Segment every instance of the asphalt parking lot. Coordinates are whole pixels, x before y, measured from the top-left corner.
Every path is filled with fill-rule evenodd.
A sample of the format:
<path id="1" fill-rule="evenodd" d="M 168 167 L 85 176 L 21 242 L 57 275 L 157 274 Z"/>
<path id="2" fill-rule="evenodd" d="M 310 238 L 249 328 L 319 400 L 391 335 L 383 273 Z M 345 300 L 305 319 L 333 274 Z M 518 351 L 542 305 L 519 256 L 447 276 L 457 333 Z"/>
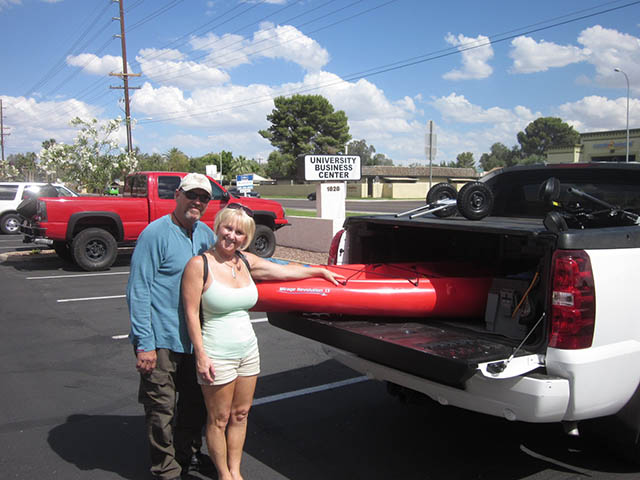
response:
<path id="1" fill-rule="evenodd" d="M 262 313 L 251 314 L 262 352 L 262 370 L 251 415 L 243 465 L 244 479 L 276 480 L 289 479 L 485 479 L 500 480 L 639 479 L 640 468 L 625 464 L 609 454 L 583 445 L 578 438 L 565 437 L 558 425 L 529 425 L 475 414 L 430 402 L 403 403 L 388 395 L 384 385 L 365 378 L 332 360 L 324 347 L 271 326 Z M 2 335 L 0 339 L 0 469 L 2 478 L 119 479 L 147 479 L 147 458 L 142 411 L 136 401 L 137 379 L 131 347 L 127 339 L 128 321 L 124 291 L 128 276 L 129 256 L 123 253 L 109 271 L 88 273 L 60 261 L 55 255 L 11 256 L 0 264 L 0 278 Z M 12 240 L 0 235 L 3 248 Z"/>

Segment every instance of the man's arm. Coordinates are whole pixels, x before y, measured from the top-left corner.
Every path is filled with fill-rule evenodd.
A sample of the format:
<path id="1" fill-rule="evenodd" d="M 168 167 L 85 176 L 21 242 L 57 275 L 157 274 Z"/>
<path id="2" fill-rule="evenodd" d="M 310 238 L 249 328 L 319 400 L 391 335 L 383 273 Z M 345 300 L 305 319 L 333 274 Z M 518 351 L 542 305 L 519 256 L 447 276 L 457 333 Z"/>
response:
<path id="1" fill-rule="evenodd" d="M 138 368 L 148 369 L 152 363 L 155 368 L 155 339 L 151 323 L 151 289 L 161 262 L 161 238 L 150 231 L 143 231 L 138 240 L 132 257 L 129 281 L 127 287 L 127 300 L 130 316 L 131 329 L 130 338 L 135 348 L 138 359 Z M 140 352 L 148 354 L 140 356 Z"/>

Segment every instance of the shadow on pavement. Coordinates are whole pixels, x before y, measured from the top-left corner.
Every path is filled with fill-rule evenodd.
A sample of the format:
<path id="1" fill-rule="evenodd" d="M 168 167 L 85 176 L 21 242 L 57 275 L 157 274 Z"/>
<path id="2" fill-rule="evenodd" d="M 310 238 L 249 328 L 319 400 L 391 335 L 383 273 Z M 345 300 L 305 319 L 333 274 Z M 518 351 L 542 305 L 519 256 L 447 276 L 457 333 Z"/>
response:
<path id="1" fill-rule="evenodd" d="M 124 478 L 135 480 L 148 478 L 148 449 L 145 436 L 144 416 L 92 415 L 76 414 L 68 417 L 66 422 L 53 428 L 49 433 L 47 440 L 53 450 L 63 459 L 83 471 L 101 470 L 115 473 Z"/>

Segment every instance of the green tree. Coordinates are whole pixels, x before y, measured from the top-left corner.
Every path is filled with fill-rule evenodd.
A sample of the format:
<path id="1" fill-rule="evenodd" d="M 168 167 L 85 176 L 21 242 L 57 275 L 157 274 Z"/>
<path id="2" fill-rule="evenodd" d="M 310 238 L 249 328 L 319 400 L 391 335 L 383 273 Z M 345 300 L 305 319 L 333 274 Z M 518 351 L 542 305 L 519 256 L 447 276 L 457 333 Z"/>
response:
<path id="1" fill-rule="evenodd" d="M 517 148 L 510 149 L 502 143 L 498 142 L 492 145 L 490 153 L 484 153 L 480 159 L 480 165 L 484 171 L 488 171 L 494 168 L 500 167 L 511 166 L 519 163 L 519 157 Z"/>
<path id="2" fill-rule="evenodd" d="M 372 165 L 389 166 L 393 166 L 393 160 L 389 158 L 384 154 L 380 153 L 376 153 L 373 158 L 372 161 Z"/>
<path id="3" fill-rule="evenodd" d="M 475 161 L 473 157 L 473 152 L 464 152 L 457 155 L 456 160 L 457 160 L 455 166 L 458 168 L 475 168 Z"/>
<path id="4" fill-rule="evenodd" d="M 157 153 L 149 154 L 139 153 L 137 156 L 139 162 L 138 165 L 138 169 L 141 171 L 167 171 L 167 162 L 165 157 Z"/>
<path id="5" fill-rule="evenodd" d="M 293 156 L 289 154 L 283 154 L 278 151 L 272 151 L 267 159 L 266 174 L 271 178 L 276 179 L 291 178 L 295 176 L 297 167 Z"/>
<path id="6" fill-rule="evenodd" d="M 174 147 L 169 150 L 165 155 L 167 168 L 169 171 L 180 172 L 184 172 L 189 170 L 190 165 L 190 161 L 188 156 L 178 149 L 179 148 Z"/>
<path id="7" fill-rule="evenodd" d="M 122 119 L 114 119 L 101 124 L 95 119 L 85 121 L 76 117 L 70 124 L 80 129 L 73 145 L 53 142 L 48 142 L 39 155 L 42 168 L 46 170 L 48 174 L 55 174 L 57 178 L 86 187 L 90 191 L 103 193 L 115 178 L 122 178 L 137 168 L 137 159 L 134 153 L 129 154 L 112 138 L 122 125 Z"/>
<path id="8" fill-rule="evenodd" d="M 327 99 L 319 95 L 294 95 L 288 98 L 282 96 L 274 99 L 275 108 L 266 118 L 273 124 L 266 130 L 259 130 L 260 135 L 269 140 L 272 145 L 282 154 L 289 155 L 295 159 L 300 154 L 331 154 L 340 152 L 351 138 L 347 118 L 344 111 L 336 111 Z"/>
<path id="9" fill-rule="evenodd" d="M 517 138 L 521 148 L 523 159 L 533 155 L 544 156 L 546 151 L 551 148 L 566 146 L 572 146 L 578 143 L 580 138 L 579 133 L 561 119 L 556 117 L 540 117 L 531 123 L 522 131 L 517 134 Z"/>
<path id="10" fill-rule="evenodd" d="M 6 161 L 18 171 L 18 177 L 23 181 L 37 181 L 46 179 L 46 173 L 40 169 L 37 163 L 37 155 L 33 152 L 24 153 L 12 154 L 8 156 Z"/>
<path id="11" fill-rule="evenodd" d="M 361 165 L 366 166 L 374 165 L 373 161 L 376 150 L 373 145 L 367 145 L 366 140 L 353 140 L 348 143 L 348 150 L 349 155 L 357 155 L 360 157 Z"/>

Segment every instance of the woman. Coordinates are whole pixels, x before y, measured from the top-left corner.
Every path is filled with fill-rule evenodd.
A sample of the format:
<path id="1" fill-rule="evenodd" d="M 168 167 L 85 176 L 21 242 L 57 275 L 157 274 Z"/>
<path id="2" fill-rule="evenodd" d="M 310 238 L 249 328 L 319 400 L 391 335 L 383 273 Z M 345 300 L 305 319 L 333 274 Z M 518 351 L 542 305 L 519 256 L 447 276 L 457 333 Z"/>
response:
<path id="1" fill-rule="evenodd" d="M 251 243 L 255 230 L 253 211 L 239 204 L 230 204 L 217 214 L 214 225 L 217 241 L 203 256 L 196 256 L 189 261 L 183 275 L 182 292 L 187 326 L 194 349 L 198 379 L 202 389 L 208 413 L 206 432 L 206 439 L 210 455 L 216 466 L 220 480 L 241 480 L 240 463 L 246 432 L 248 412 L 251 406 L 260 367 L 257 341 L 247 312 L 256 303 L 258 296 L 254 280 L 295 280 L 313 277 L 322 277 L 336 285 L 345 278 L 324 268 L 277 264 L 248 253 L 239 253 Z M 202 303 L 202 325 L 199 315 Z M 209 273 L 204 283 L 205 269 Z"/>

